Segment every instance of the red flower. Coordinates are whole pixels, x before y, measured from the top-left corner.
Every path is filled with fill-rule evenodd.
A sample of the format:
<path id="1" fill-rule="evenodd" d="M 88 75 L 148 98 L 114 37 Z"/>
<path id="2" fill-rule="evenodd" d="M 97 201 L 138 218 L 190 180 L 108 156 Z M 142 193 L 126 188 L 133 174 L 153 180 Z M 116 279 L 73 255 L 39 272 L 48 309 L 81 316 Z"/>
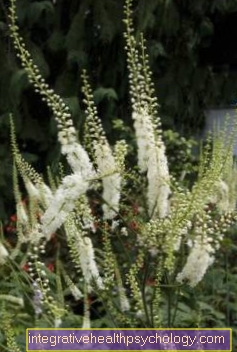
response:
<path id="1" fill-rule="evenodd" d="M 156 280 L 151 278 L 150 278 L 146 280 L 146 285 L 152 287 L 156 286 Z"/>
<path id="2" fill-rule="evenodd" d="M 6 228 L 6 232 L 14 232 L 16 230 L 15 227 L 8 225 Z"/>
<path id="3" fill-rule="evenodd" d="M 26 263 L 22 266 L 22 270 L 26 271 L 27 273 L 29 271 L 29 267 L 28 263 Z"/>
<path id="4" fill-rule="evenodd" d="M 49 263 L 47 266 L 48 270 L 52 272 L 54 271 L 55 267 L 53 263 Z"/>
<path id="5" fill-rule="evenodd" d="M 14 215 L 11 215 L 10 219 L 12 222 L 16 222 L 17 221 L 17 217 L 15 213 Z"/>
<path id="6" fill-rule="evenodd" d="M 132 208 L 134 216 L 135 214 L 136 216 L 139 212 L 139 208 L 138 203 L 134 203 Z"/>
<path id="7" fill-rule="evenodd" d="M 130 229 L 135 231 L 136 230 L 137 230 L 139 226 L 138 227 L 138 223 L 134 220 L 133 220 L 129 222 L 129 227 Z"/>

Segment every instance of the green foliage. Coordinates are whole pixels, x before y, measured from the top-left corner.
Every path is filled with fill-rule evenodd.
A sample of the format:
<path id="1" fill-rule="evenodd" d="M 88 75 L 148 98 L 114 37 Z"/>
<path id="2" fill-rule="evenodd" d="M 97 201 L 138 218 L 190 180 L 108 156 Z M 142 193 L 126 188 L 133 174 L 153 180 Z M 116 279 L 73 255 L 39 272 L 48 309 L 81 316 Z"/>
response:
<path id="1" fill-rule="evenodd" d="M 171 130 L 166 130 L 164 133 L 164 137 L 165 143 L 167 147 L 167 154 L 169 157 L 169 165 L 170 171 L 176 178 L 180 178 L 182 179 L 186 177 L 186 175 L 191 175 L 196 171 L 195 165 L 197 161 L 195 159 L 194 148 L 197 147 L 197 141 L 191 138 L 189 139 L 180 136 L 180 134 Z"/>

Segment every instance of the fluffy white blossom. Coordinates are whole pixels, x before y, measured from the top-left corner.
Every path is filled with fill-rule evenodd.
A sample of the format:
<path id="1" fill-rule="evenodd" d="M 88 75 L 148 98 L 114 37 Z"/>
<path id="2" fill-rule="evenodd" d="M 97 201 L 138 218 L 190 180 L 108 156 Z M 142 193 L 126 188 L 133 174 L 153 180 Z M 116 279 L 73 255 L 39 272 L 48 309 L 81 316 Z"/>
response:
<path id="1" fill-rule="evenodd" d="M 121 310 L 122 312 L 129 311 L 130 309 L 130 304 L 126 294 L 126 291 L 123 285 L 123 280 L 122 282 L 121 274 L 118 268 L 118 267 L 115 266 L 115 275 L 117 280 L 116 280 L 117 282 L 115 287 L 118 292 L 120 303 Z"/>
<path id="2" fill-rule="evenodd" d="M 216 205 L 219 211 L 222 213 L 234 210 L 231 206 L 230 199 L 229 188 L 227 184 L 227 183 L 222 180 L 218 180 L 220 181 L 216 182 L 214 193 L 211 199 L 210 198 L 211 202 L 216 203 Z"/>
<path id="3" fill-rule="evenodd" d="M 78 222 L 76 225 L 76 220 L 73 216 L 69 216 L 68 220 L 65 223 L 66 236 L 67 236 L 69 241 L 74 243 L 73 247 L 73 251 L 74 255 L 78 256 L 83 275 L 88 289 L 94 280 L 99 288 L 103 288 L 103 283 L 99 273 L 95 259 L 94 250 L 91 239 L 87 236 L 85 236 L 85 233 Z"/>
<path id="4" fill-rule="evenodd" d="M 183 269 L 177 276 L 177 282 L 182 282 L 187 279 L 191 287 L 196 286 L 202 279 L 210 265 L 214 262 L 214 250 L 207 238 L 203 239 L 201 236 L 197 236 L 194 242 L 194 244 L 188 257 L 185 265 Z"/>
<path id="5" fill-rule="evenodd" d="M 69 277 L 65 271 L 63 271 L 63 273 L 64 279 L 66 283 L 69 288 L 72 295 L 76 301 L 77 301 L 83 297 L 83 295 L 81 291 L 79 289 L 73 282 L 70 277 Z"/>
<path id="6" fill-rule="evenodd" d="M 44 183 L 43 182 L 39 184 L 38 187 L 40 195 L 40 200 L 44 205 L 48 206 L 53 197 L 53 193 L 51 189 Z"/>
<path id="7" fill-rule="evenodd" d="M 73 285 L 70 285 L 70 290 L 72 295 L 76 301 L 80 300 L 81 299 L 83 295 L 82 293 L 79 289 L 75 284 L 71 284 Z"/>
<path id="8" fill-rule="evenodd" d="M 128 298 L 127 298 L 125 290 L 123 286 L 119 285 L 118 286 L 119 295 L 121 311 L 124 312 L 125 312 L 130 310 L 130 304 Z"/>
<path id="9" fill-rule="evenodd" d="M 106 143 L 99 143 L 94 146 L 97 165 L 98 165 L 98 170 L 102 176 L 103 192 L 102 196 L 105 202 L 102 207 L 104 214 L 104 219 L 111 219 L 115 216 L 119 209 L 120 194 L 121 184 L 121 176 L 118 172 L 117 167 L 114 156 L 113 157 L 112 151 L 109 145 L 105 142 Z"/>
<path id="10" fill-rule="evenodd" d="M 39 200 L 40 198 L 40 193 L 36 186 L 28 179 L 26 179 L 25 182 L 25 186 L 27 191 L 29 195 L 32 199 Z"/>
<path id="11" fill-rule="evenodd" d="M 153 217 L 158 214 L 160 218 L 164 218 L 168 215 L 170 206 L 169 201 L 169 196 L 171 192 L 169 185 L 169 175 L 167 159 L 165 153 L 165 149 L 163 144 L 158 145 L 150 149 L 148 164 L 147 179 L 148 177 L 148 205 L 149 215 Z"/>
<path id="12" fill-rule="evenodd" d="M 73 174 L 65 177 L 57 190 L 48 207 L 43 215 L 41 219 L 42 225 L 42 230 L 45 237 L 49 240 L 51 235 L 63 224 L 66 219 L 68 215 L 73 209 L 76 201 L 80 196 L 86 192 L 89 186 L 88 182 L 84 180 L 81 176 L 77 174 Z"/>
<path id="13" fill-rule="evenodd" d="M 46 206 L 49 204 L 53 196 L 51 189 L 45 184 L 43 182 L 36 185 L 34 185 L 28 178 L 25 182 L 26 189 L 30 197 L 35 200 Z"/>
<path id="14" fill-rule="evenodd" d="M 161 141 L 157 142 L 155 134 L 155 128 L 151 117 L 145 108 L 140 111 L 133 111 L 132 117 L 134 121 L 134 125 L 136 136 L 138 151 L 138 165 L 141 172 L 147 172 L 148 184 L 148 189 L 147 194 L 149 215 L 153 217 L 157 215 L 162 218 L 168 215 L 169 211 L 169 194 L 170 196 L 169 177 L 168 162 L 165 153 L 165 149 L 164 145 Z"/>
<path id="15" fill-rule="evenodd" d="M 128 231 L 126 227 L 122 227 L 121 230 L 121 235 L 126 236 L 128 236 Z"/>
<path id="16" fill-rule="evenodd" d="M 17 214 L 17 222 L 21 224 L 27 224 L 28 220 L 28 217 L 24 206 L 22 202 L 23 201 L 19 201 L 16 206 Z"/>
<path id="17" fill-rule="evenodd" d="M 60 130 L 58 132 L 58 139 L 62 147 L 63 146 L 72 145 L 77 142 L 77 138 L 76 137 L 77 133 L 72 121 L 69 113 L 68 117 L 69 119 L 65 122 L 64 123 L 64 127 L 63 125 L 62 127 L 60 123 Z M 66 116 L 65 117 L 66 119 Z"/>
<path id="18" fill-rule="evenodd" d="M 21 305 L 19 306 L 24 307 L 24 302 L 23 298 L 14 296 L 12 295 L 4 294 L 0 294 L 0 299 L 1 301 L 5 300 L 13 303 L 16 304 Z"/>
<path id="19" fill-rule="evenodd" d="M 85 150 L 79 143 L 76 142 L 72 144 L 66 144 L 62 145 L 62 154 L 66 156 L 68 162 L 74 173 L 80 174 L 84 179 L 88 179 L 94 176 L 95 174 L 92 164 L 86 151 Z"/>
<path id="20" fill-rule="evenodd" d="M 9 255 L 8 251 L 7 250 L 3 244 L 1 242 L 0 244 L 0 265 L 4 264 L 5 263 L 7 258 Z"/>
<path id="21" fill-rule="evenodd" d="M 145 109 L 144 108 L 141 112 L 133 111 L 132 116 L 132 117 L 134 121 L 134 125 L 138 150 L 138 165 L 141 171 L 142 172 L 143 172 L 147 171 L 148 165 L 148 161 L 150 157 L 150 151 L 154 148 L 155 142 L 154 129 L 151 116 L 149 115 Z"/>
<path id="22" fill-rule="evenodd" d="M 92 281 L 95 281 L 96 284 L 100 289 L 103 288 L 103 283 L 101 278 L 95 261 L 94 252 L 93 246 L 90 238 L 86 236 L 85 237 L 79 236 L 78 235 L 78 239 L 77 248 L 79 253 L 79 257 L 82 270 L 85 281 L 89 288 Z"/>

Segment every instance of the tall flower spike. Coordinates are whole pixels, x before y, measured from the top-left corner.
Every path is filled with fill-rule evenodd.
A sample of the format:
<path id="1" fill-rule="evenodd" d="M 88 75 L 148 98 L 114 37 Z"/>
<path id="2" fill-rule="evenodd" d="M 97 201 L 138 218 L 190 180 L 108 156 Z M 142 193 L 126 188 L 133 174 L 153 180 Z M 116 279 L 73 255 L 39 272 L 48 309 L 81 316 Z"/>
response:
<path id="1" fill-rule="evenodd" d="M 129 68 L 130 93 L 132 104 L 132 119 L 133 117 L 138 150 L 138 165 L 142 173 L 147 172 L 148 188 L 147 194 L 149 215 L 152 219 L 158 215 L 161 218 L 166 217 L 169 213 L 170 178 L 169 177 L 168 165 L 165 153 L 165 147 L 161 137 L 161 132 L 159 128 L 160 124 L 160 120 L 158 116 L 157 109 L 158 105 L 157 100 L 154 96 L 154 90 L 149 67 L 148 57 L 146 53 L 146 49 L 144 40 L 142 35 L 138 45 L 133 34 L 134 30 L 133 26 L 131 5 L 133 1 L 127 0 L 125 6 L 125 12 L 126 18 L 124 21 L 126 25 L 126 31 L 125 35 L 126 43 L 128 70 Z"/>
<path id="2" fill-rule="evenodd" d="M 208 242 L 208 238 L 200 238 L 203 236 L 197 236 L 193 247 L 187 259 L 187 261 L 182 271 L 177 275 L 177 281 L 182 283 L 185 279 L 188 280 L 190 286 L 194 287 L 201 281 L 206 272 L 208 268 L 214 261 L 214 250 L 210 243 Z"/>
<path id="3" fill-rule="evenodd" d="M 70 215 L 65 223 L 65 227 L 68 243 L 70 247 L 71 255 L 74 257 L 72 258 L 76 265 L 80 265 L 87 288 L 90 292 L 92 285 L 92 283 L 95 282 L 97 287 L 101 290 L 104 286 L 96 264 L 93 245 L 91 240 L 86 234 L 83 228 L 83 224 L 77 221 L 77 223 L 74 215 Z"/>
<path id="4" fill-rule="evenodd" d="M 36 199 L 40 202 L 43 207 L 47 206 L 52 197 L 52 192 L 48 186 L 44 182 L 42 178 L 30 164 L 24 159 L 20 153 L 17 143 L 16 139 L 15 128 L 12 116 L 10 116 L 11 138 L 11 144 L 14 160 L 17 170 L 16 171 L 14 165 L 14 171 L 13 175 L 15 180 L 14 181 L 14 185 L 15 191 L 14 189 L 15 197 L 18 203 L 22 202 L 18 194 L 19 192 L 17 184 L 18 183 L 17 178 L 17 172 L 18 171 L 24 181 L 29 197 L 32 197 Z"/>
<path id="5" fill-rule="evenodd" d="M 65 177 L 57 190 L 48 207 L 43 215 L 41 219 L 42 225 L 42 231 L 44 236 L 49 240 L 51 235 L 63 224 L 69 214 L 75 207 L 75 203 L 80 196 L 86 193 L 86 192 L 90 184 L 79 175 L 74 174 Z"/>
<path id="6" fill-rule="evenodd" d="M 38 67 L 34 64 L 31 56 L 29 52 L 26 48 L 22 38 L 19 34 L 19 29 L 16 23 L 17 18 L 16 13 L 16 0 L 10 0 L 11 5 L 9 10 L 11 15 L 9 15 L 11 35 L 17 55 L 20 58 L 22 66 L 25 70 L 28 76 L 29 81 L 33 84 L 35 91 L 39 93 L 44 101 L 45 101 L 53 113 L 58 127 L 58 139 L 62 147 L 62 154 L 66 156 L 69 164 L 74 172 L 78 172 L 83 170 L 85 176 L 90 178 L 93 173 L 93 169 L 88 156 L 85 150 L 79 143 L 77 139 L 77 134 L 72 121 L 70 110 L 61 97 L 54 92 L 45 81 L 45 80 L 40 73 Z"/>
<path id="7" fill-rule="evenodd" d="M 110 146 L 107 140 L 100 120 L 98 116 L 97 110 L 93 100 L 93 95 L 90 86 L 88 82 L 88 78 L 85 71 L 84 71 L 82 76 L 83 80 L 83 92 L 85 96 L 84 101 L 86 105 L 86 112 L 87 118 L 86 122 L 87 128 L 95 157 L 95 161 L 97 165 L 99 174 L 98 176 L 102 178 L 103 192 L 102 196 L 104 201 L 103 207 L 104 219 L 112 219 L 117 213 L 119 209 L 119 205 L 121 188 L 121 181 L 122 179 L 119 171 L 119 167 L 113 154 Z"/>

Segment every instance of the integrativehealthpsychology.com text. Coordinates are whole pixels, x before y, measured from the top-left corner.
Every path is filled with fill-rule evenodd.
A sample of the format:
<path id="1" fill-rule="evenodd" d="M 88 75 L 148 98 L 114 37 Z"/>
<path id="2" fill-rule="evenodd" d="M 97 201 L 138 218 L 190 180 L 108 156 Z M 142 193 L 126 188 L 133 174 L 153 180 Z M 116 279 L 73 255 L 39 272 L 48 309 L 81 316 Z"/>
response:
<path id="1" fill-rule="evenodd" d="M 232 332 L 231 329 L 65 329 L 45 329 L 27 329 L 26 334 L 26 341 L 27 351 L 103 351 L 113 350 L 120 351 L 132 350 L 155 351 L 201 351 L 231 351 Z"/>

